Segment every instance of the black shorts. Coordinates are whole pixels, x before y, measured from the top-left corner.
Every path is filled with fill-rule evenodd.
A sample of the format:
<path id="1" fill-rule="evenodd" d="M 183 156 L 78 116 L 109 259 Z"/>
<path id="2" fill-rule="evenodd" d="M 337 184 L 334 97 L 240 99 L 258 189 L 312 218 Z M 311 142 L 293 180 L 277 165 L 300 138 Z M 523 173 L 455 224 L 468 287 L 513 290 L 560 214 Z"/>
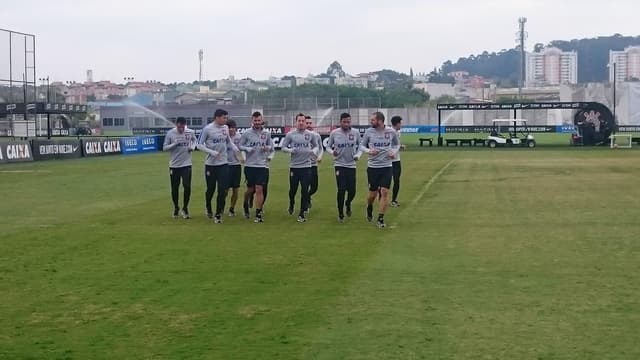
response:
<path id="1" fill-rule="evenodd" d="M 241 165 L 237 164 L 239 165 L 229 165 L 229 188 L 235 189 L 240 187 L 242 174 L 242 169 Z"/>
<path id="2" fill-rule="evenodd" d="M 249 167 L 245 167 L 244 170 L 246 183 L 248 187 L 255 187 L 256 185 L 263 186 L 267 185 L 269 177 L 269 168 Z"/>
<path id="3" fill-rule="evenodd" d="M 335 170 L 336 181 L 338 190 L 351 190 L 351 187 L 355 188 L 356 180 L 356 168 L 338 167 L 336 165 Z"/>
<path id="4" fill-rule="evenodd" d="M 368 182 L 370 191 L 378 191 L 380 187 L 388 189 L 390 188 L 393 175 L 393 167 L 386 167 L 384 168 L 367 168 Z"/>

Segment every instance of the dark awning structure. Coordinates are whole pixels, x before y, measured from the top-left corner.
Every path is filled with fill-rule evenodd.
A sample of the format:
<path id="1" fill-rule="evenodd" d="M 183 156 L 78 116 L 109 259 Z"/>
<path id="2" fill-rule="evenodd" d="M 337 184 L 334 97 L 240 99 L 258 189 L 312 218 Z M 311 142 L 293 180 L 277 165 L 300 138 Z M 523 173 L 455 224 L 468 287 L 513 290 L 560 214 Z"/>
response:
<path id="1" fill-rule="evenodd" d="M 87 105 L 64 104 L 60 103 L 51 103 L 40 102 L 36 103 L 0 103 L 0 117 L 5 117 L 12 114 L 67 114 L 79 114 L 87 112 Z"/>

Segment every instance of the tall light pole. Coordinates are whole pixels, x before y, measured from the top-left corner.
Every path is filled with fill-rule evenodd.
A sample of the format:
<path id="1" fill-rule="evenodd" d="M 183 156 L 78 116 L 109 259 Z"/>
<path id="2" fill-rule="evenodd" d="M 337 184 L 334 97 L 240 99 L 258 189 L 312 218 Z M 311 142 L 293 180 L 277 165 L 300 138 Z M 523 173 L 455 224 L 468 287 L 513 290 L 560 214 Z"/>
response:
<path id="1" fill-rule="evenodd" d="M 519 89 L 518 94 L 520 99 L 522 99 L 522 88 L 523 90 L 526 74 L 526 62 L 525 43 L 527 36 L 525 28 L 527 21 L 527 17 L 522 17 L 518 19 L 519 24 L 518 39 L 520 50 L 521 59 L 520 60 L 520 68 Z"/>
<path id="2" fill-rule="evenodd" d="M 50 87 L 49 76 L 45 77 L 47 78 L 42 78 L 38 79 L 42 82 L 46 81 L 47 89 L 47 95 L 46 99 L 48 104 L 50 103 Z M 51 125 L 50 114 L 50 110 L 47 110 L 47 138 L 51 140 Z"/>
<path id="3" fill-rule="evenodd" d="M 614 62 L 613 65 L 613 113 L 614 121 L 617 125 L 616 110 L 616 104 L 617 76 L 617 69 L 616 62 Z"/>

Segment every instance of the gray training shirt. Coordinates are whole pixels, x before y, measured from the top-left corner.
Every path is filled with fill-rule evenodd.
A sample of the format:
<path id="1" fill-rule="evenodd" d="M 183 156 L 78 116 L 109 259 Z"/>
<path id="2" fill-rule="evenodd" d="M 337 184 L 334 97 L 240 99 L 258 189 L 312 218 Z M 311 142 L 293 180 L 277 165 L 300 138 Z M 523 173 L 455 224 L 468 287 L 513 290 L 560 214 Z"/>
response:
<path id="1" fill-rule="evenodd" d="M 390 128 L 385 127 L 383 130 L 378 130 L 372 127 L 366 130 L 363 136 L 360 149 L 364 152 L 369 153 L 370 150 L 375 149 L 380 152 L 376 155 L 369 155 L 368 167 L 373 168 L 380 168 L 391 167 L 392 163 L 400 148 L 398 136 L 395 130 Z M 396 154 L 393 158 L 388 157 L 391 154 Z"/>
<path id="2" fill-rule="evenodd" d="M 227 148 L 227 160 L 229 160 L 229 165 L 240 165 L 240 158 L 238 157 L 238 153 L 231 148 Z M 236 135 L 231 137 L 231 141 L 239 150 L 240 146 L 240 138 L 243 136 L 236 132 Z"/>
<path id="3" fill-rule="evenodd" d="M 203 129 L 198 142 L 198 149 L 207 153 L 208 154 L 205 161 L 205 165 L 214 166 L 229 164 L 228 155 L 229 148 L 233 151 L 237 152 L 238 148 L 234 145 L 229 135 L 229 131 L 227 125 L 217 125 L 215 122 L 208 125 Z"/>
<path id="4" fill-rule="evenodd" d="M 359 149 L 361 138 L 358 130 L 352 129 L 345 131 L 341 128 L 339 128 L 332 131 L 329 137 L 327 147 L 327 151 L 332 153 L 337 150 L 338 155 L 334 157 L 334 166 L 339 167 L 356 168 L 356 158 L 358 158 L 362 155 L 362 151 Z"/>
<path id="5" fill-rule="evenodd" d="M 301 131 L 296 129 L 287 133 L 281 145 L 283 151 L 291 154 L 290 168 L 310 168 L 317 157 L 319 148 L 322 145 L 318 143 L 316 138 L 313 133 L 307 130 Z"/>
<path id="6" fill-rule="evenodd" d="M 196 139 L 195 134 L 192 130 L 186 129 L 181 135 L 175 128 L 168 131 L 165 137 L 163 147 L 163 151 L 168 151 L 170 154 L 169 168 L 178 168 L 192 166 L 192 155 L 191 151 L 195 149 Z"/>
<path id="7" fill-rule="evenodd" d="M 260 168 L 268 168 L 268 162 L 274 152 L 274 148 L 270 133 L 266 130 L 256 130 L 252 128 L 245 131 L 242 135 L 239 147 L 246 155 L 245 167 Z M 264 147 L 268 147 L 268 152 L 264 152 Z"/>

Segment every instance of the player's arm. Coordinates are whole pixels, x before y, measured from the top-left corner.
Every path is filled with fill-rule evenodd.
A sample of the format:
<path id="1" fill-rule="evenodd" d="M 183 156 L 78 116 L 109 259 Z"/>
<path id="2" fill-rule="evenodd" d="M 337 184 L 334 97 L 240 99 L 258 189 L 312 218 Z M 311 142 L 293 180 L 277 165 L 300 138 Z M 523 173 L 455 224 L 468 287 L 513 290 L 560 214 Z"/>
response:
<path id="1" fill-rule="evenodd" d="M 356 147 L 357 151 L 355 155 L 354 154 L 354 159 L 357 160 L 362 156 L 363 152 L 360 147 L 362 139 L 361 138 L 359 132 L 356 135 Z"/>
<path id="2" fill-rule="evenodd" d="M 244 152 L 249 153 L 253 152 L 254 148 L 249 146 L 248 147 L 250 140 L 247 132 L 243 133 L 245 134 L 242 134 L 240 142 L 239 149 Z"/>
<path id="3" fill-rule="evenodd" d="M 311 151 L 314 157 L 317 159 L 319 155 L 319 149 L 320 147 L 318 143 L 317 137 L 313 134 L 312 133 L 311 140 L 311 147 L 312 145 Z"/>
<path id="4" fill-rule="evenodd" d="M 327 151 L 331 151 L 333 156 L 336 157 L 340 154 L 338 152 L 335 148 L 335 132 L 331 132 L 328 140 L 326 149 Z"/>
<path id="5" fill-rule="evenodd" d="M 198 141 L 198 143 L 197 148 L 202 151 L 205 152 L 215 158 L 219 155 L 219 152 L 213 150 L 208 148 L 206 145 L 206 141 L 209 137 L 208 132 L 205 127 L 202 132 Z"/>
<path id="6" fill-rule="evenodd" d="M 369 144 L 370 141 L 368 132 L 365 132 L 360 142 L 359 150 L 364 153 L 370 154 L 372 149 L 368 148 Z"/>
<path id="7" fill-rule="evenodd" d="M 188 147 L 190 152 L 194 151 L 196 147 L 197 141 L 196 137 L 194 132 L 190 132 L 189 141 Z"/>
<path id="8" fill-rule="evenodd" d="M 246 162 L 246 157 L 247 159 L 246 153 L 245 151 L 241 151 L 239 154 L 239 159 L 242 165 L 243 163 L 243 166 Z"/>
<path id="9" fill-rule="evenodd" d="M 275 145 L 271 136 L 271 133 L 269 133 L 267 139 L 266 144 L 268 145 L 266 146 L 269 150 L 269 154 L 267 158 L 269 161 L 273 159 L 275 155 Z"/>
<path id="10" fill-rule="evenodd" d="M 318 147 L 319 151 L 318 149 L 317 161 L 321 163 L 324 152 L 324 148 L 321 135 L 318 134 L 317 137 L 317 141 L 319 142 Z"/>
<path id="11" fill-rule="evenodd" d="M 388 157 L 392 159 L 396 158 L 396 155 L 399 151 L 401 146 L 400 141 L 398 135 L 396 131 L 392 131 L 391 146 L 391 150 L 388 155 Z"/>
<path id="12" fill-rule="evenodd" d="M 165 136 L 163 147 L 163 151 L 168 151 L 172 150 L 178 146 L 178 142 L 173 142 L 173 138 L 167 134 L 167 136 Z"/>
<path id="13" fill-rule="evenodd" d="M 290 149 L 291 137 L 291 133 L 287 133 L 284 138 L 281 145 L 281 150 L 284 152 L 292 154 L 294 151 L 291 147 Z"/>
<path id="14" fill-rule="evenodd" d="M 233 141 L 233 140 L 230 135 L 227 126 L 227 139 L 226 137 L 227 148 L 230 149 L 237 154 L 238 153 L 240 152 L 239 148 L 237 147 Z"/>

